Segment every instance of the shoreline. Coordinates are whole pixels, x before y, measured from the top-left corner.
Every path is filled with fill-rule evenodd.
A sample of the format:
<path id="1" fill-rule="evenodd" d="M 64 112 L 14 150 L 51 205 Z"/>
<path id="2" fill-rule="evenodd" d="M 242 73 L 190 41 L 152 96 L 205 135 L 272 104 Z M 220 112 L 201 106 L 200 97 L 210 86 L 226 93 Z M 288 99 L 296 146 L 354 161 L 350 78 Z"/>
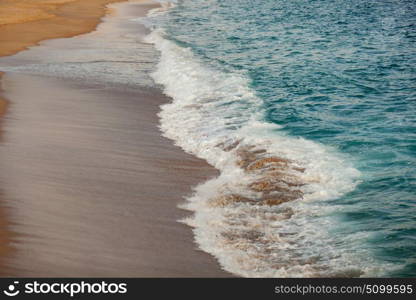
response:
<path id="1" fill-rule="evenodd" d="M 6 143 L 0 147 L 0 166 L 4 171 L 0 178 L 5 203 L 13 209 L 11 229 L 18 234 L 13 240 L 15 255 L 7 260 L 7 265 L 12 271 L 6 275 L 33 277 L 67 276 L 76 277 L 228 277 L 232 275 L 222 270 L 215 258 L 197 248 L 190 227 L 177 221 L 190 214 L 176 207 L 195 185 L 217 175 L 217 171 L 205 162 L 187 153 L 162 136 L 158 127 L 160 105 L 170 101 L 159 89 L 135 87 L 118 84 L 111 86 L 101 83 L 94 83 L 36 75 L 21 74 L 7 71 L 3 79 L 4 95 L 12 104 L 4 121 Z M 53 40 L 4 61 L 24 64 L 31 52 L 48 58 L 48 46 Z M 103 33 L 95 32 L 90 36 L 86 35 L 81 38 L 55 40 L 55 44 L 75 47 Z M 143 13 L 150 6 L 124 2 L 116 5 L 126 14 Z M 118 29 L 141 31 L 135 26 L 122 26 L 115 24 Z"/>

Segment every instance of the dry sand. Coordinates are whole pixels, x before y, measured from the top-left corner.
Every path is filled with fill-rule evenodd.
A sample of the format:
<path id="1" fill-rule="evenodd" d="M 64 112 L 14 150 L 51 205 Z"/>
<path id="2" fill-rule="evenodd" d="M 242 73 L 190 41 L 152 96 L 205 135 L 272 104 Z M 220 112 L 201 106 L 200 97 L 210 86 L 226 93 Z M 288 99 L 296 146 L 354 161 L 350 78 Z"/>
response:
<path id="1" fill-rule="evenodd" d="M 121 0 L 2 0 L 0 3 L 0 56 L 4 56 L 13 54 L 37 43 L 42 40 L 63 37 L 69 37 L 91 31 L 95 28 L 106 11 L 105 5 L 109 3 L 123 1 Z"/>

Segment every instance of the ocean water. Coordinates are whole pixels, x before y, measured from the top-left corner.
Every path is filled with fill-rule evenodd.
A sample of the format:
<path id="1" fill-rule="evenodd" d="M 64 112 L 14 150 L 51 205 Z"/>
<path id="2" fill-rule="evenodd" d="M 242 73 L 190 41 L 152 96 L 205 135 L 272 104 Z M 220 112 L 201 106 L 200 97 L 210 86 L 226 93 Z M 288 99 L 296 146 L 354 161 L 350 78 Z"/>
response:
<path id="1" fill-rule="evenodd" d="M 193 216 L 182 221 L 193 227 L 196 242 L 200 248 L 216 257 L 224 269 L 240 276 L 257 277 L 365 276 L 395 276 L 404 277 L 416 275 L 416 71 L 416 2 L 409 0 L 291 0 L 185 0 L 177 1 L 167 9 L 154 11 L 144 21 L 152 30 L 146 41 L 154 44 L 161 56 L 152 77 L 174 100 L 161 107 L 160 117 L 163 134 L 187 151 L 206 160 L 221 171 L 218 177 L 200 184 L 181 207 L 194 212 Z"/>

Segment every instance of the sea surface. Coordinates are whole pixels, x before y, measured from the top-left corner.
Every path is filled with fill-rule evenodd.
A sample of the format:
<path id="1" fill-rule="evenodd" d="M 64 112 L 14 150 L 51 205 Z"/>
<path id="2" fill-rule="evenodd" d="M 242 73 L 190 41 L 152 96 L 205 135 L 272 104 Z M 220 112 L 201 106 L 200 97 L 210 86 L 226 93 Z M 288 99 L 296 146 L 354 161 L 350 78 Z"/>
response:
<path id="1" fill-rule="evenodd" d="M 221 171 L 219 177 L 200 184 L 182 207 L 194 212 L 193 217 L 181 221 L 193 227 L 196 242 L 200 248 L 216 257 L 224 269 L 238 275 L 252 277 L 367 276 L 416 276 L 416 25 L 416 2 L 412 0 L 290 0 L 181 0 L 164 10 L 153 11 L 147 19 L 142 20 L 152 31 L 147 39 L 160 53 L 159 64 L 151 76 L 174 101 L 161 107 L 160 117 L 162 133 L 186 151 L 204 159 Z"/>

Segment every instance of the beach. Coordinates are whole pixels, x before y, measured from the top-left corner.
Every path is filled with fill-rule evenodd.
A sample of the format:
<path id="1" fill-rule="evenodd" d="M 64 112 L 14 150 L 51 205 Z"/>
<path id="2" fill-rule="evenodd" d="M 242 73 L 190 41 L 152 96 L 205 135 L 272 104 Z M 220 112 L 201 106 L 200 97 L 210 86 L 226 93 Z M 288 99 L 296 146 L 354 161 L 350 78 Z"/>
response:
<path id="1" fill-rule="evenodd" d="M 125 20 L 142 16 L 157 5 L 144 1 L 133 1 L 112 6 L 112 12 L 95 32 L 79 37 L 44 42 L 17 55 L 0 59 L 0 66 L 7 69 L 2 78 L 2 98 L 8 101 L 7 111 L 2 115 L 0 156 L 1 226 L 1 276 L 70 277 L 219 277 L 229 276 L 210 255 L 196 248 L 190 227 L 177 221 L 190 215 L 176 206 L 184 201 L 183 197 L 192 193 L 192 187 L 217 175 L 217 171 L 205 162 L 186 153 L 160 134 L 158 113 L 160 105 L 171 101 L 155 86 L 137 86 L 130 82 L 106 82 L 107 78 L 88 81 L 76 76 L 69 78 L 40 74 L 33 71 L 12 71 L 28 65 L 41 65 L 54 60 L 57 52 L 62 54 L 56 59 L 67 59 L 63 50 L 90 49 L 108 34 L 114 36 L 143 34 L 147 31 L 141 25 L 129 23 Z M 48 22 L 52 31 L 44 31 L 36 37 L 28 32 L 28 40 L 8 43 L 9 47 L 0 50 L 2 55 L 11 54 L 45 39 L 71 36 L 93 30 L 104 12 L 103 5 L 112 1 L 88 1 L 91 10 L 85 8 L 85 1 L 76 1 L 58 7 L 58 16 L 32 21 L 32 25 L 41 26 Z M 67 14 L 86 13 L 88 19 L 67 20 Z M 24 23 L 9 24 L 11 33 Z M 1 33 L 4 28 L 0 27 L 0 39 L 11 38 Z M 107 64 L 122 63 L 111 61 Z"/>
<path id="2" fill-rule="evenodd" d="M 285 1 L 281 0 L 244 1 L 220 0 L 136 0 L 125 1 L 83 0 L 0 0 L 0 272 L 2 276 L 85 277 L 225 277 L 233 276 L 263 278 L 332 277 L 415 277 L 415 192 L 416 176 L 415 111 L 416 19 L 414 2 L 405 0 L 364 2 L 360 0 Z"/>

